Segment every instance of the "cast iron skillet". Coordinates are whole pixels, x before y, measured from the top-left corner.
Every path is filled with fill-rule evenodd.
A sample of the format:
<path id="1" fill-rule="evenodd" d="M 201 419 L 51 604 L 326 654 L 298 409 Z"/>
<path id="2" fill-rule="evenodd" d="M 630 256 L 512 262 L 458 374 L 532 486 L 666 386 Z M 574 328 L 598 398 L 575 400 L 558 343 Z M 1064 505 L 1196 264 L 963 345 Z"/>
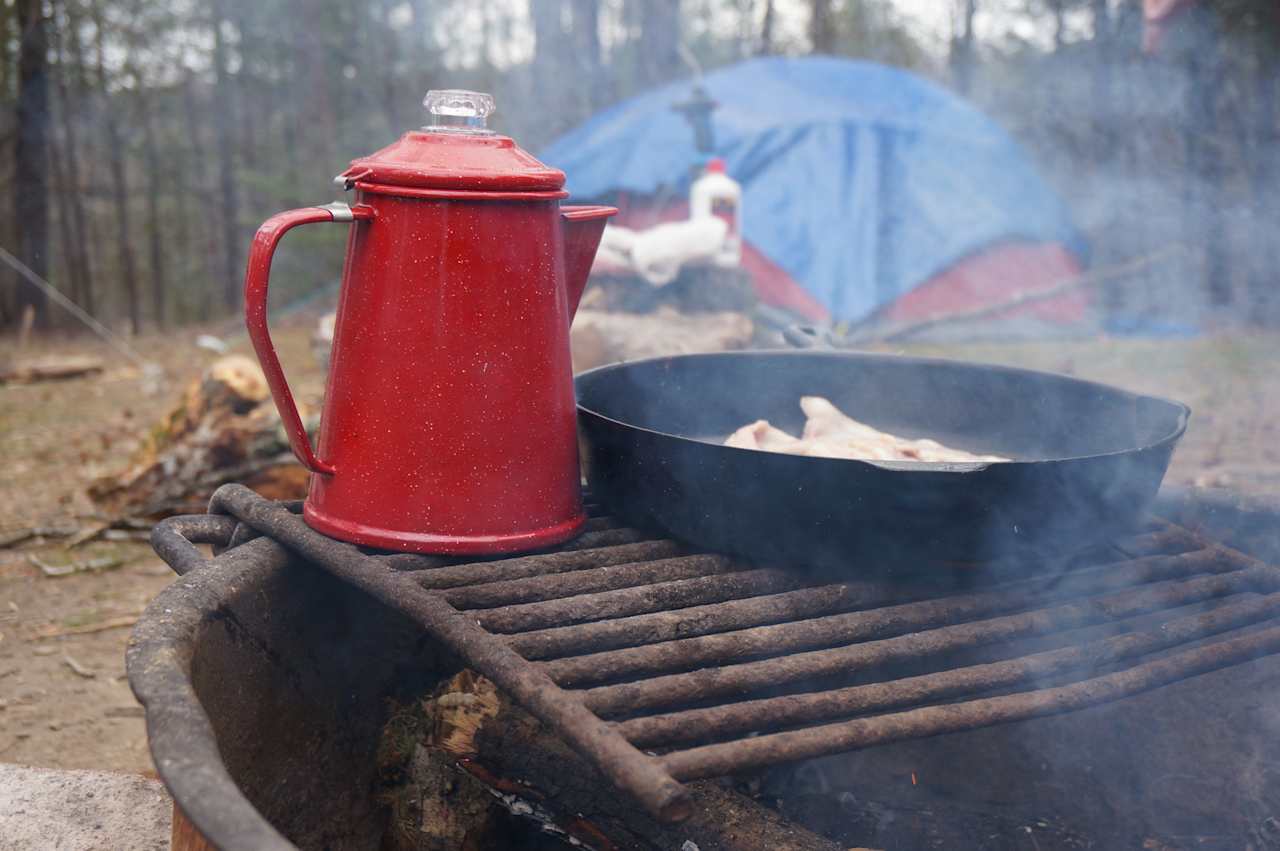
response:
<path id="1" fill-rule="evenodd" d="M 589 486 L 605 505 L 631 524 L 657 529 L 699 546 L 770 563 L 817 566 L 855 575 L 914 564 L 973 563 L 1007 556 L 1058 556 L 1113 537 L 1133 525 L 1156 493 L 1191 412 L 1185 405 L 1054 374 L 941 360 L 830 351 L 746 351 L 659 358 L 597 368 L 575 378 Z M 1000 464 L 893 463 L 801 457 L 726 447 L 719 443 L 736 428 L 760 418 L 798 435 L 805 420 L 797 402 L 802 395 L 823 395 L 852 417 L 904 437 L 930 437 L 953 447 L 1016 459 Z"/>

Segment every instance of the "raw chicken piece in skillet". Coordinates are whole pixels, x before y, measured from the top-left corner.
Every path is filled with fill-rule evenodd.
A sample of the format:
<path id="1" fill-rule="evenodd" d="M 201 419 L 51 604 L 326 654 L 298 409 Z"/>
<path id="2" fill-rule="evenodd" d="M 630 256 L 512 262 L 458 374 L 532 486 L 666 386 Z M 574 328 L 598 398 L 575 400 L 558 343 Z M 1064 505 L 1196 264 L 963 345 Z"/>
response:
<path id="1" fill-rule="evenodd" d="M 761 419 L 738 430 L 724 442 L 728 446 L 817 457 L 868 460 L 908 460 L 940 462 L 1006 461 L 1010 459 L 991 455 L 978 455 L 947 447 L 928 439 L 911 440 L 886 433 L 851 418 L 824 397 L 808 396 L 801 398 L 800 405 L 807 418 L 802 437 L 796 438 Z"/>

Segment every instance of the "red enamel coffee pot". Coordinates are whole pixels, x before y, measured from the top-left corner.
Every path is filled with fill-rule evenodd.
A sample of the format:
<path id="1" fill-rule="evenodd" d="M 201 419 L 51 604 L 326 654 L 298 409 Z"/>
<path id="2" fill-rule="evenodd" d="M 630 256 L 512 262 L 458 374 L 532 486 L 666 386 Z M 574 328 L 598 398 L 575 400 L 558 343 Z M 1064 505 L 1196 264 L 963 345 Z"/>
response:
<path id="1" fill-rule="evenodd" d="M 433 90 L 425 100 L 434 122 L 370 156 L 355 160 L 338 179 L 356 192 L 353 205 L 337 203 L 282 212 L 264 223 L 253 240 L 245 283 L 246 324 L 295 455 L 312 474 L 303 516 L 310 526 L 335 538 L 380 548 L 442 554 L 504 553 L 550 546 L 575 536 L 585 521 L 581 500 L 569 329 L 607 218 L 617 211 L 611 207 L 562 207 L 564 175 L 484 126 L 494 102 L 488 94 Z M 284 233 L 298 225 L 329 221 L 351 223 L 317 448 L 310 443 L 267 330 L 267 290 L 272 254 Z"/>

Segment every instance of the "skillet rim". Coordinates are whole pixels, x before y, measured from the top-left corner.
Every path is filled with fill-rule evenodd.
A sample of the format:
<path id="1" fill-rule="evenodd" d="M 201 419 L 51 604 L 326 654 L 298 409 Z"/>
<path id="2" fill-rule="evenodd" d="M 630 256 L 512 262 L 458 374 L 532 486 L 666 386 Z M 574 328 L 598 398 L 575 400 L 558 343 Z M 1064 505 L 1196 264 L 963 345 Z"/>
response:
<path id="1" fill-rule="evenodd" d="M 606 415 L 577 401 L 579 382 L 599 375 L 662 362 L 777 357 L 827 358 L 851 361 L 906 361 L 923 366 L 959 366 L 1069 382 L 1135 400 L 1143 400 L 1166 406 L 1177 416 L 1171 432 L 1149 443 L 1108 452 L 1063 457 L 1020 459 L 1002 462 L 944 462 L 910 461 L 879 462 L 863 459 L 835 458 L 767 453 L 806 462 L 841 462 L 895 472 L 914 473 L 970 473 L 992 468 L 1021 468 L 1037 464 L 1085 461 L 1130 455 L 1176 444 L 1186 432 L 1192 411 L 1185 403 L 1164 397 L 1138 393 L 1109 384 L 1048 371 L 952 358 L 914 356 L 875 352 L 781 349 L 749 349 L 741 350 L 662 355 L 602 365 L 574 375 L 575 399 L 577 410 L 618 426 L 673 440 L 739 453 L 757 453 L 766 451 L 727 446 L 679 434 L 641 426 Z"/>

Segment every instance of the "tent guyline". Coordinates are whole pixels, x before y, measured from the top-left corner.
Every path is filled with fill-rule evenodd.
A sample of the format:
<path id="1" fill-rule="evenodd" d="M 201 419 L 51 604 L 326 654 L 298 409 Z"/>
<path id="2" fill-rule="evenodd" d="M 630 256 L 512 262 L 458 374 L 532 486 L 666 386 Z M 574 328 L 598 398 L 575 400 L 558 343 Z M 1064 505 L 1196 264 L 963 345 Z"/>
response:
<path id="1" fill-rule="evenodd" d="M 19 259 L 0 246 L 0 258 L 31 284 L 44 292 L 49 298 L 76 318 L 115 349 L 125 356 L 146 373 L 153 373 L 159 370 L 158 366 L 148 361 L 119 336 L 109 330 L 47 281 L 38 275 Z"/>

